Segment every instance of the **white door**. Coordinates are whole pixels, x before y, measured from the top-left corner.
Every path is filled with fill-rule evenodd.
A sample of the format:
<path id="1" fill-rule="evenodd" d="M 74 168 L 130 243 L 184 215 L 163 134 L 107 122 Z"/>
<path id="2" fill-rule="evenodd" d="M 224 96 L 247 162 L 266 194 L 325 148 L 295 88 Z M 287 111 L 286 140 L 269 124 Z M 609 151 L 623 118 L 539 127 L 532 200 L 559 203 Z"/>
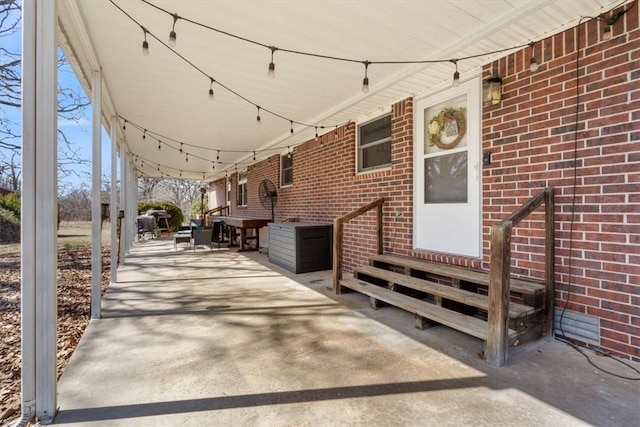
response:
<path id="1" fill-rule="evenodd" d="M 473 257 L 479 257 L 481 248 L 481 233 L 480 184 L 481 170 L 480 159 L 481 83 L 478 77 L 434 95 L 417 101 L 415 110 L 414 213 L 414 249 Z"/>

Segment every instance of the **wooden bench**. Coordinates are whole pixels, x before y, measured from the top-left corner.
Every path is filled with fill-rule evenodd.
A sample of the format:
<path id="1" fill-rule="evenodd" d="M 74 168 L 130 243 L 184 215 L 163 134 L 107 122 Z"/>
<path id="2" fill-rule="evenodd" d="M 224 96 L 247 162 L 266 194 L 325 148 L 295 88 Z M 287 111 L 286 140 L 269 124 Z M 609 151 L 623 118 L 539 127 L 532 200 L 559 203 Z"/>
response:
<path id="1" fill-rule="evenodd" d="M 489 300 L 486 290 L 489 285 L 489 276 L 486 272 L 470 270 L 460 267 L 389 255 L 374 255 L 369 260 L 370 265 L 354 268 L 354 278 L 343 278 L 340 282 L 341 289 L 350 289 L 369 296 L 371 308 L 379 308 L 380 301 L 416 314 L 415 327 L 424 328 L 430 321 L 445 325 L 486 341 L 488 333 L 488 322 Z M 520 346 L 539 339 L 544 334 L 544 305 L 545 289 L 544 285 L 531 281 L 513 278 L 511 285 L 512 297 L 509 306 L 509 322 L 508 339 L 510 347 Z"/>

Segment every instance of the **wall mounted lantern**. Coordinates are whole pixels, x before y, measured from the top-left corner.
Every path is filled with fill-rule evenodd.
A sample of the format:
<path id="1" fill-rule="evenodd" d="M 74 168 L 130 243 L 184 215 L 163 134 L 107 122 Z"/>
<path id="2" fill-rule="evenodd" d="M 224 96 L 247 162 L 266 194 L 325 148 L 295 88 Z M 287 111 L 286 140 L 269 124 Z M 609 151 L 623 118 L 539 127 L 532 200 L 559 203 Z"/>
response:
<path id="1" fill-rule="evenodd" d="M 486 80 L 485 84 L 484 93 L 484 97 L 485 101 L 489 101 L 493 105 L 499 104 L 501 102 L 502 92 L 502 78 L 498 76 L 492 76 Z"/>

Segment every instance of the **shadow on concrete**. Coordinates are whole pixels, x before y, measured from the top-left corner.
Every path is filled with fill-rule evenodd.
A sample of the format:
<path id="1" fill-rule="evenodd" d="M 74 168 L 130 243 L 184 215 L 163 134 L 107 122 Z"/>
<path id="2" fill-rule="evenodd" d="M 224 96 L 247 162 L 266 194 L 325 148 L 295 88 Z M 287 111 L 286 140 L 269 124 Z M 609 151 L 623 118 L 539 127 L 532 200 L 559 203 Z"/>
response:
<path id="1" fill-rule="evenodd" d="M 163 415 L 251 407 L 335 400 L 377 396 L 427 392 L 442 390 L 450 390 L 475 387 L 483 387 L 487 385 L 487 377 L 472 377 L 467 378 L 367 385 L 329 388 L 310 390 L 299 390 L 280 392 L 251 394 L 235 396 L 225 396 L 178 401 L 160 402 L 69 410 L 60 411 L 56 417 L 55 424 L 102 421 Z"/>

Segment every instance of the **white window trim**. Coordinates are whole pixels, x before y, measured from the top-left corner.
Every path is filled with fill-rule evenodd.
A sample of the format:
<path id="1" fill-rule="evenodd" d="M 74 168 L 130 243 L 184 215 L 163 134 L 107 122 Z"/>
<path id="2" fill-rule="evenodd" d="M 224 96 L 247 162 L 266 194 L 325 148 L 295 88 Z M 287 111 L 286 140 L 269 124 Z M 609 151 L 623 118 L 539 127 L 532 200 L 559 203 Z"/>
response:
<path id="1" fill-rule="evenodd" d="M 293 186 L 293 182 L 285 184 L 283 184 L 282 180 L 283 176 L 282 171 L 283 171 L 282 166 L 282 158 L 288 154 L 291 154 L 292 158 L 293 156 L 293 152 L 288 150 L 280 154 L 280 168 L 279 172 L 280 176 L 279 182 L 280 180 L 280 186 L 281 188 L 285 188 Z M 294 168 L 292 163 L 292 172 Z"/>
<path id="2" fill-rule="evenodd" d="M 248 180 L 248 171 L 249 170 L 245 169 L 238 173 L 237 191 L 239 192 L 240 185 L 245 184 L 245 204 L 239 204 L 236 206 L 240 207 L 244 207 L 248 206 L 247 184 Z M 244 178 L 240 178 L 242 174 L 244 174 Z"/>
<path id="3" fill-rule="evenodd" d="M 355 154 L 355 175 L 357 176 L 380 172 L 388 171 L 392 169 L 392 162 L 388 164 L 362 170 L 359 170 L 360 156 L 360 143 L 360 128 L 365 125 L 374 121 L 378 120 L 382 117 L 393 114 L 390 107 L 383 110 L 367 116 L 356 122 Z M 393 134 L 391 132 L 390 141 L 392 141 Z"/>

